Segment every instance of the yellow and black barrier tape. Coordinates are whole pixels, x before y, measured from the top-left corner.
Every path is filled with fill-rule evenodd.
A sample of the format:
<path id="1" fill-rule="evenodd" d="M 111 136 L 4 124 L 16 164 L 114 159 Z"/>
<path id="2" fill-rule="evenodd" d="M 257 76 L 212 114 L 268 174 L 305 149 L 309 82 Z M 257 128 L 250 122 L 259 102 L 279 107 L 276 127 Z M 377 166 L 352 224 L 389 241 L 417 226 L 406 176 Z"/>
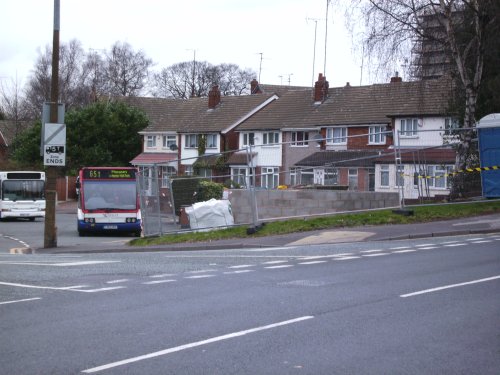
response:
<path id="1" fill-rule="evenodd" d="M 479 167 L 467 168 L 460 170 L 458 170 L 447 173 L 436 175 L 419 174 L 407 175 L 401 172 L 401 176 L 417 178 L 422 179 L 436 179 L 450 177 L 463 173 L 469 173 L 487 171 L 500 170 L 500 166 L 492 166 L 490 167 Z"/>

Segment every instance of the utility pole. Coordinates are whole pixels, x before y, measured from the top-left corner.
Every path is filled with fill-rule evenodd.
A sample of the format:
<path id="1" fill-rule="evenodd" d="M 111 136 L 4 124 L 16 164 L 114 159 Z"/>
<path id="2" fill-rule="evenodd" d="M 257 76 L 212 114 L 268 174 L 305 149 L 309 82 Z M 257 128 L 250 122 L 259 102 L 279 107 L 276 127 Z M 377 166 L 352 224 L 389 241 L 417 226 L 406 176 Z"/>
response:
<path id="1" fill-rule="evenodd" d="M 260 60 L 259 71 L 258 82 L 261 83 L 261 73 L 262 67 L 263 53 L 261 52 L 257 54 L 260 54 Z"/>
<path id="2" fill-rule="evenodd" d="M 314 87 L 315 77 L 315 60 L 316 50 L 317 30 L 317 24 L 320 19 L 310 18 L 306 18 L 306 22 L 308 20 L 312 20 L 315 24 L 314 40 L 313 57 L 312 79 L 312 81 L 311 86 Z"/>
<path id="3" fill-rule="evenodd" d="M 56 205 L 56 191 L 57 167 L 49 166 L 47 169 L 47 181 L 45 194 L 46 196 L 46 208 L 44 238 L 44 248 L 50 248 L 57 247 L 57 238 L 56 217 L 55 207 Z M 54 0 L 54 24 L 53 37 L 52 60 L 51 96 L 50 101 L 50 122 L 54 124 L 58 122 L 58 103 L 59 89 L 58 85 L 59 57 L 59 42 L 60 20 L 60 0 Z"/>
<path id="4" fill-rule="evenodd" d="M 327 51 L 327 46 L 328 28 L 328 18 L 329 4 L 330 0 L 326 0 L 326 7 L 325 26 L 325 45 L 324 64 L 323 74 L 326 78 L 326 69 Z"/>

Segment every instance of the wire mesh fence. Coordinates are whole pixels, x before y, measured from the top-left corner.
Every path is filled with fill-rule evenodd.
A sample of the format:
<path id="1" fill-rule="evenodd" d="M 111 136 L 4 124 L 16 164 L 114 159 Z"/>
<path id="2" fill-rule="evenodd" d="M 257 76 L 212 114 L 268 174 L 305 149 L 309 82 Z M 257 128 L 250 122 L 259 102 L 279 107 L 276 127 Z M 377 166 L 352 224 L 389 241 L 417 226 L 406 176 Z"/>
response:
<path id="1" fill-rule="evenodd" d="M 338 144 L 326 138 L 311 141 L 283 138 L 282 143 L 269 132 L 259 144 L 249 144 L 239 150 L 229 152 L 207 154 L 194 158 L 176 160 L 168 165 L 140 166 L 138 176 L 145 236 L 157 235 L 191 229 L 186 209 L 196 203 L 205 201 L 200 185 L 202 181 L 210 181 L 224 186 L 224 190 L 219 199 L 227 200 L 236 225 L 248 224 L 255 225 L 264 221 L 332 214 L 342 212 L 402 207 L 410 205 L 457 200 L 481 196 L 481 177 L 475 168 L 479 167 L 478 144 L 475 132 L 457 129 L 421 130 L 417 127 L 404 130 L 340 136 Z M 374 145 L 356 148 L 352 145 L 360 144 L 359 139 L 369 140 L 377 139 Z"/>

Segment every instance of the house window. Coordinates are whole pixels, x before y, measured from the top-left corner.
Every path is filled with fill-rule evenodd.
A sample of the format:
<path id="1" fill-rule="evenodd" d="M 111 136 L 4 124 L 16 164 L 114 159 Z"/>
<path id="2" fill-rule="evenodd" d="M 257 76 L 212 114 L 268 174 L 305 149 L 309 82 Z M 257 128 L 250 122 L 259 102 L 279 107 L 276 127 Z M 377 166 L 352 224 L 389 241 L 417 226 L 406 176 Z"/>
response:
<path id="1" fill-rule="evenodd" d="M 358 170 L 355 168 L 349 168 L 348 171 L 348 180 L 349 190 L 357 190 L 358 188 Z"/>
<path id="2" fill-rule="evenodd" d="M 400 135 L 404 137 L 415 137 L 417 136 L 418 126 L 418 119 L 416 118 L 410 118 L 406 119 L 401 119 L 401 131 Z"/>
<path id="3" fill-rule="evenodd" d="M 155 148 L 156 146 L 156 136 L 147 136 L 146 141 L 147 139 L 146 146 L 148 148 Z"/>
<path id="4" fill-rule="evenodd" d="M 248 168 L 244 167 L 237 167 L 231 169 L 231 179 L 233 182 L 241 187 L 246 187 L 253 186 L 254 180 L 254 176 L 253 169 Z"/>
<path id="5" fill-rule="evenodd" d="M 339 127 L 335 128 L 327 128 L 327 135 L 326 133 L 327 140 L 327 144 L 346 144 L 347 142 L 347 128 L 345 127 Z"/>
<path id="6" fill-rule="evenodd" d="M 298 178 L 297 180 L 298 174 L 298 168 L 290 168 L 290 185 L 292 185 L 293 186 L 298 184 Z"/>
<path id="7" fill-rule="evenodd" d="M 305 185 L 312 185 L 314 182 L 314 175 L 312 167 L 307 169 L 304 169 L 300 170 L 300 179 L 299 183 Z"/>
<path id="8" fill-rule="evenodd" d="M 266 145 L 278 144 L 279 142 L 279 133 L 277 132 L 268 132 L 263 134 L 263 144 Z"/>
<path id="9" fill-rule="evenodd" d="M 187 165 L 185 166 L 185 170 L 184 174 L 187 176 L 192 176 L 193 174 L 193 166 L 191 165 Z"/>
<path id="10" fill-rule="evenodd" d="M 206 137 L 206 148 L 217 148 L 217 134 L 207 134 Z"/>
<path id="11" fill-rule="evenodd" d="M 445 118 L 445 135 L 454 135 L 455 131 L 455 130 L 459 128 L 459 123 L 458 119 L 449 117 L 450 118 Z"/>
<path id="12" fill-rule="evenodd" d="M 380 165 L 380 186 L 385 187 L 389 187 L 389 165 Z"/>
<path id="13" fill-rule="evenodd" d="M 185 148 L 197 148 L 198 146 L 198 135 L 196 134 L 186 134 L 185 137 Z"/>
<path id="14" fill-rule="evenodd" d="M 449 165 L 428 165 L 427 168 L 427 179 L 429 187 L 434 187 L 438 189 L 445 189 L 449 188 L 449 183 L 448 174 L 453 170 L 453 166 Z"/>
<path id="15" fill-rule="evenodd" d="M 211 180 L 212 174 L 212 170 L 209 168 L 200 168 L 197 175 L 201 177 L 210 178 Z"/>
<path id="16" fill-rule="evenodd" d="M 304 131 L 298 131 L 296 132 L 292 132 L 292 140 L 291 145 L 294 146 L 306 146 L 308 145 L 309 133 Z"/>
<path id="17" fill-rule="evenodd" d="M 254 145 L 254 134 L 253 132 L 251 133 L 242 133 L 243 139 L 242 145 L 245 146 Z"/>
<path id="18" fill-rule="evenodd" d="M 386 126 L 370 126 L 369 129 L 369 144 L 385 144 L 386 142 L 386 136 L 385 132 L 386 130 Z"/>
<path id="19" fill-rule="evenodd" d="M 169 181 L 171 176 L 175 176 L 176 174 L 176 169 L 172 166 L 163 166 L 161 167 L 162 179 L 162 187 L 169 187 Z"/>
<path id="20" fill-rule="evenodd" d="M 171 147 L 176 145 L 176 136 L 174 135 L 165 135 L 167 136 L 163 136 L 163 140 L 162 147 L 165 148 L 171 148 Z"/>
<path id="21" fill-rule="evenodd" d="M 327 185 L 337 185 L 338 183 L 338 169 L 336 168 L 327 168 L 325 169 L 324 184 Z"/>
<path id="22" fill-rule="evenodd" d="M 277 187 L 279 183 L 279 174 L 278 167 L 262 167 L 261 187 L 269 189 L 277 188 Z"/>
<path id="23" fill-rule="evenodd" d="M 402 187 L 400 186 L 404 186 L 404 167 L 403 165 L 400 165 L 396 166 L 396 167 L 395 186 Z"/>

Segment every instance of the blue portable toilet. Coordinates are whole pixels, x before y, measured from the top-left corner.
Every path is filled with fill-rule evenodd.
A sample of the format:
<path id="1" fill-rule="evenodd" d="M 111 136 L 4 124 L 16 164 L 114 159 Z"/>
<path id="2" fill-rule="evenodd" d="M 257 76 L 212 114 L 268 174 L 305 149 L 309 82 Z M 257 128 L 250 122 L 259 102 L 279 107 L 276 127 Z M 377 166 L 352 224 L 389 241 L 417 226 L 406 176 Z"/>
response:
<path id="1" fill-rule="evenodd" d="M 481 168 L 491 168 L 481 172 L 482 190 L 483 197 L 488 198 L 500 198 L 500 113 L 493 113 L 482 118 L 477 124 L 479 148 L 480 164 Z"/>

